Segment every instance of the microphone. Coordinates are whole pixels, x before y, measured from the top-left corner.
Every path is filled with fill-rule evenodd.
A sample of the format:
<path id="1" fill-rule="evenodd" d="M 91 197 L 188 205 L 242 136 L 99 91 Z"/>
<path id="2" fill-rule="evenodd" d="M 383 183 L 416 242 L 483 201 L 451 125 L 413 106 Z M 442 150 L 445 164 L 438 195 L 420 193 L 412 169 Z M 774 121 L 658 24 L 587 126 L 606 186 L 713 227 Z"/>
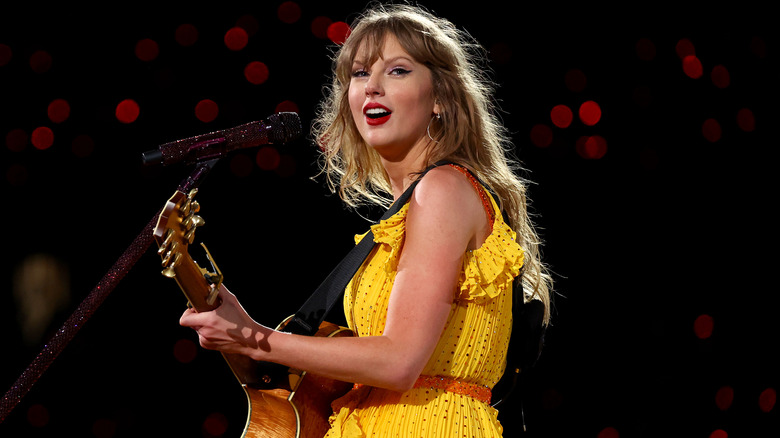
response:
<path id="1" fill-rule="evenodd" d="M 183 139 L 163 144 L 156 149 L 142 153 L 142 160 L 145 165 L 163 164 L 168 165 L 182 161 L 189 163 L 220 157 L 234 150 L 267 144 L 286 143 L 299 137 L 302 131 L 301 122 L 297 113 L 291 112 L 280 112 L 267 117 L 267 122 L 262 120 L 248 123 L 232 128 Z"/>

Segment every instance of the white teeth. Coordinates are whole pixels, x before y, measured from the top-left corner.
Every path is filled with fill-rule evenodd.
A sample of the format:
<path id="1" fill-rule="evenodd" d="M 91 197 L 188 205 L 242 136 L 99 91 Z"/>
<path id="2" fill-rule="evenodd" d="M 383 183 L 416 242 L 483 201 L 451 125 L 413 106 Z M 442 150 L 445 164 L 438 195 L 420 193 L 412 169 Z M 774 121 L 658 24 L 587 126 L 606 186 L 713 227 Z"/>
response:
<path id="1" fill-rule="evenodd" d="M 366 115 L 379 115 L 383 114 L 388 113 L 388 111 L 384 109 L 380 108 L 371 108 L 366 111 Z"/>

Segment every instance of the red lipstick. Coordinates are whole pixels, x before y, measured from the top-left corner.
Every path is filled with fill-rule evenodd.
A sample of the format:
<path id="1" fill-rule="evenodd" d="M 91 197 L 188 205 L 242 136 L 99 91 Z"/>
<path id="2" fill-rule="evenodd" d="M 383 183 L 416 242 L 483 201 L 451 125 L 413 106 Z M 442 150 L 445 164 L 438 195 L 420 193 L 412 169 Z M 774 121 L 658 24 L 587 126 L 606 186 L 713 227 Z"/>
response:
<path id="1" fill-rule="evenodd" d="M 382 105 L 375 102 L 372 102 L 365 105 L 363 109 L 364 116 L 367 124 L 373 126 L 381 125 L 387 122 L 390 118 L 392 113 L 389 109 Z"/>

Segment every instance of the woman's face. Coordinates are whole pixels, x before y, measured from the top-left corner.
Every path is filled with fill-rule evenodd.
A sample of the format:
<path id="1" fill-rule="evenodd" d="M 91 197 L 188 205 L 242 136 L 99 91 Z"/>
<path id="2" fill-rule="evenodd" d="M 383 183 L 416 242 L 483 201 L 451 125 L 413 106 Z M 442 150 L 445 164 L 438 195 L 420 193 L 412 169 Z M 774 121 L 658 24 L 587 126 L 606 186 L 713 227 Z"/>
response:
<path id="1" fill-rule="evenodd" d="M 393 35 L 388 35 L 380 52 L 381 56 L 372 64 L 368 65 L 367 52 L 364 45 L 359 48 L 352 67 L 352 75 L 349 88 L 349 103 L 354 121 L 365 142 L 386 158 L 402 158 L 415 146 L 423 147 L 428 141 L 426 129 L 434 113 L 439 113 L 433 94 L 433 88 L 430 70 L 425 66 L 416 62 L 401 46 Z"/>

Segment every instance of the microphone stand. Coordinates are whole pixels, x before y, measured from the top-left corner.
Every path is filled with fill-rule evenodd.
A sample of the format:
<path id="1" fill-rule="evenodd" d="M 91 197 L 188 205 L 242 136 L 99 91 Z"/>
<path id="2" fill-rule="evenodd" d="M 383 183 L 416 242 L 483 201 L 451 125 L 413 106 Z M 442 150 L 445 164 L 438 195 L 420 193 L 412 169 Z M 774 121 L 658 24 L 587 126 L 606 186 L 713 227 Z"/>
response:
<path id="1" fill-rule="evenodd" d="M 159 210 L 130 245 L 61 327 L 44 346 L 40 352 L 5 394 L 0 402 L 0 424 L 4 420 L 64 349 L 117 285 L 147 250 L 153 241 L 153 231 L 156 226 L 160 212 Z M 215 158 L 198 164 L 195 169 L 179 186 L 179 190 L 185 193 L 198 186 L 220 158 Z"/>

